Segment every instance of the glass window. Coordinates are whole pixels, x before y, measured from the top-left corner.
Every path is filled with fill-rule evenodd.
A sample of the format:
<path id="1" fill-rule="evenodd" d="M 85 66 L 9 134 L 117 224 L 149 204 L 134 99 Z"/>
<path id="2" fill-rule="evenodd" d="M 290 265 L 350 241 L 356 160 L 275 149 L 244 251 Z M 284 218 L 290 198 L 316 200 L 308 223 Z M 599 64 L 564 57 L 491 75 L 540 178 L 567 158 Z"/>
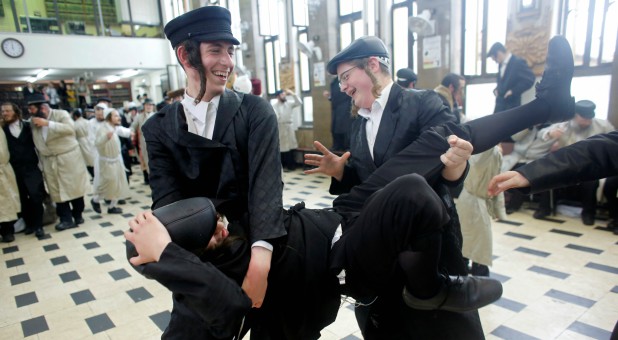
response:
<path id="1" fill-rule="evenodd" d="M 280 58 L 287 58 L 287 41 L 288 43 L 287 34 L 287 20 L 285 2 L 282 1 L 278 3 L 278 14 L 277 21 L 279 25 L 278 34 L 278 39 Z"/>
<path id="2" fill-rule="evenodd" d="M 275 72 L 275 64 L 273 42 L 265 42 L 265 55 L 266 65 L 267 89 L 266 89 L 269 94 L 273 93 L 277 90 L 277 86 Z"/>
<path id="3" fill-rule="evenodd" d="M 560 17 L 564 19 L 563 29 L 563 33 L 569 41 L 573 50 L 576 66 L 594 67 L 613 62 L 613 56 L 616 46 L 616 37 L 618 30 L 618 6 L 614 0 L 591 0 L 587 1 L 579 0 L 563 0 L 562 14 Z"/>
<path id="4" fill-rule="evenodd" d="M 407 27 L 408 25 L 408 7 L 400 7 L 393 10 L 393 68 L 395 72 L 400 69 L 408 67 L 408 58 L 409 54 L 408 47 L 409 46 L 408 39 L 409 29 L 402 30 L 396 28 Z"/>
<path id="5" fill-rule="evenodd" d="M 365 35 L 364 32 L 363 25 L 363 21 L 361 20 L 357 20 L 355 21 L 354 22 L 354 39 L 357 39 Z"/>
<path id="6" fill-rule="evenodd" d="M 478 0 L 466 0 L 464 11 L 465 24 L 464 43 L 464 74 L 470 76 L 484 76 L 488 74 L 494 74 L 498 72 L 498 67 L 496 63 L 486 58 L 486 49 L 496 42 L 505 43 L 506 38 L 508 2 L 500 1 Z"/>
<path id="7" fill-rule="evenodd" d="M 368 22 L 367 32 L 366 35 L 370 36 L 374 36 L 376 32 L 376 20 L 375 5 L 375 1 L 373 0 L 368 0 L 367 18 Z"/>
<path id="8" fill-rule="evenodd" d="M 309 61 L 308 57 L 303 53 L 298 52 L 299 60 L 299 66 L 301 85 L 301 91 L 306 92 L 311 90 L 310 80 Z M 298 34 L 298 41 L 302 43 L 307 43 L 307 32 L 303 32 Z"/>
<path id="9" fill-rule="evenodd" d="M 348 46 L 352 41 L 352 32 L 351 23 L 344 23 L 340 25 L 340 50 Z"/>
<path id="10" fill-rule="evenodd" d="M 313 100 L 312 96 L 305 96 L 302 98 L 303 102 L 303 123 L 313 123 Z"/>
<path id="11" fill-rule="evenodd" d="M 279 13 L 278 8 L 277 0 L 258 0 L 259 25 L 259 29 L 260 35 L 265 36 L 271 36 L 278 35 L 278 17 L 277 13 Z"/>
<path id="12" fill-rule="evenodd" d="M 305 27 L 309 25 L 308 14 L 308 7 L 307 0 L 293 0 L 292 4 L 293 18 L 293 25 L 298 26 Z"/>

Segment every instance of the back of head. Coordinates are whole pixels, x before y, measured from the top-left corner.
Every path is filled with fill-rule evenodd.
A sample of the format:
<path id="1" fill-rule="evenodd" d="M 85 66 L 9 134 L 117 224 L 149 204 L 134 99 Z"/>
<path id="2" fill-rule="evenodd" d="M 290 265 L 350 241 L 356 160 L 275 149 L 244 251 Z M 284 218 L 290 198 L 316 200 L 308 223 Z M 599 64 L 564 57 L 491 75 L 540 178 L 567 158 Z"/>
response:
<path id="1" fill-rule="evenodd" d="M 444 87 L 449 87 L 451 84 L 456 91 L 460 86 L 460 81 L 465 79 L 464 77 L 458 74 L 452 73 L 448 73 L 443 79 L 441 83 Z"/>

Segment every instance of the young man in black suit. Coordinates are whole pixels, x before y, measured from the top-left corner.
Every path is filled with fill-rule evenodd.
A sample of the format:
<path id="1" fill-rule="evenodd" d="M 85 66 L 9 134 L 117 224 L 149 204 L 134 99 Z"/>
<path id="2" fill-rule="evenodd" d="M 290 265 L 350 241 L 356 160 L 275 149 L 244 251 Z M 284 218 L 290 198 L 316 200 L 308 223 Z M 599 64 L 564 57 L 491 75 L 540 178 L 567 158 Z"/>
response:
<path id="1" fill-rule="evenodd" d="M 504 111 L 521 105 L 521 97 L 522 93 L 531 88 L 534 83 L 535 77 L 526 60 L 511 53 L 500 43 L 496 41 L 492 46 L 488 52 L 487 57 L 499 64 L 499 71 L 497 77 L 497 86 L 494 90 L 494 94 L 496 98 L 494 113 Z"/>

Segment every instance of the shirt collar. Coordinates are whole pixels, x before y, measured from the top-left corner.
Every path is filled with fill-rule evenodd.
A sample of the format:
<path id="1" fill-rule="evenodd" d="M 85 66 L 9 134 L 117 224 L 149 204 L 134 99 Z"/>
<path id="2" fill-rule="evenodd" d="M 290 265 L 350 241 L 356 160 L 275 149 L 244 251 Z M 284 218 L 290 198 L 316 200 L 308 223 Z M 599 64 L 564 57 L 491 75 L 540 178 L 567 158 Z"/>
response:
<path id="1" fill-rule="evenodd" d="M 512 56 L 512 53 L 507 53 L 507 54 L 502 64 L 505 65 L 507 65 L 510 60 Z"/>
<path id="2" fill-rule="evenodd" d="M 381 94 L 373 103 L 371 107 L 371 110 L 363 108 L 359 109 L 358 113 L 361 117 L 365 118 L 369 118 L 371 113 L 379 109 L 379 110 L 383 111 L 387 103 L 393 84 L 392 80 L 382 89 Z"/>
<path id="3" fill-rule="evenodd" d="M 196 119 L 205 124 L 206 119 L 206 115 L 208 108 L 209 103 L 213 103 L 214 112 L 217 112 L 218 106 L 220 99 L 221 95 L 216 96 L 212 98 L 210 102 L 200 101 L 196 106 L 195 99 L 188 95 L 189 94 L 185 91 L 184 97 L 181 102 L 184 108 Z"/>

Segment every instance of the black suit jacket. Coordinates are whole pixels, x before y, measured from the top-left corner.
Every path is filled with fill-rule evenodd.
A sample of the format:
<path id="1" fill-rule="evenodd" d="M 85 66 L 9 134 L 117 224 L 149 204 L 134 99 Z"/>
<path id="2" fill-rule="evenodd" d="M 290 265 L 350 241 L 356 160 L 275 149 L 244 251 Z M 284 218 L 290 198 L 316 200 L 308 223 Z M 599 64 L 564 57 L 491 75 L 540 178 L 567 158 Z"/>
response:
<path id="1" fill-rule="evenodd" d="M 597 135 L 560 149 L 541 158 L 516 169 L 515 171 L 519 172 L 530 181 L 530 191 L 538 192 L 556 188 L 569 186 L 579 183 L 618 175 L 618 131 L 613 131 L 609 133 Z"/>
<path id="2" fill-rule="evenodd" d="M 344 169 L 344 174 L 340 182 L 333 178 L 329 189 L 331 194 L 340 194 L 349 192 L 353 187 L 363 182 L 379 167 L 387 160 L 402 150 L 417 139 L 423 131 L 446 122 L 454 121 L 454 117 L 450 113 L 448 107 L 444 106 L 441 99 L 433 90 L 405 90 L 397 84 L 393 84 L 380 124 L 374 147 L 374 158 L 372 159 L 366 138 L 364 118 L 357 116 L 353 122 L 350 132 L 351 143 L 350 147 L 351 157 Z"/>
<path id="3" fill-rule="evenodd" d="M 282 183 L 277 124 L 276 116 L 270 104 L 261 98 L 251 95 L 240 95 L 227 89 L 220 98 L 212 140 L 189 132 L 183 108 L 179 102 L 169 105 L 148 120 L 142 128 L 148 151 L 153 204 L 155 208 L 189 197 L 207 197 L 214 201 L 218 211 L 224 213 L 231 222 L 237 222 L 245 226 L 251 242 L 278 238 L 286 234 L 282 219 Z"/>
<path id="4" fill-rule="evenodd" d="M 513 54 L 506 67 L 503 77 L 500 77 L 500 73 L 498 71 L 497 80 L 497 85 L 496 89 L 497 93 L 496 98 L 496 103 L 494 112 L 501 112 L 521 105 L 521 97 L 522 93 L 529 89 L 534 84 L 535 76 L 525 60 Z M 512 91 L 512 95 L 507 98 L 503 96 L 510 90 Z"/>

